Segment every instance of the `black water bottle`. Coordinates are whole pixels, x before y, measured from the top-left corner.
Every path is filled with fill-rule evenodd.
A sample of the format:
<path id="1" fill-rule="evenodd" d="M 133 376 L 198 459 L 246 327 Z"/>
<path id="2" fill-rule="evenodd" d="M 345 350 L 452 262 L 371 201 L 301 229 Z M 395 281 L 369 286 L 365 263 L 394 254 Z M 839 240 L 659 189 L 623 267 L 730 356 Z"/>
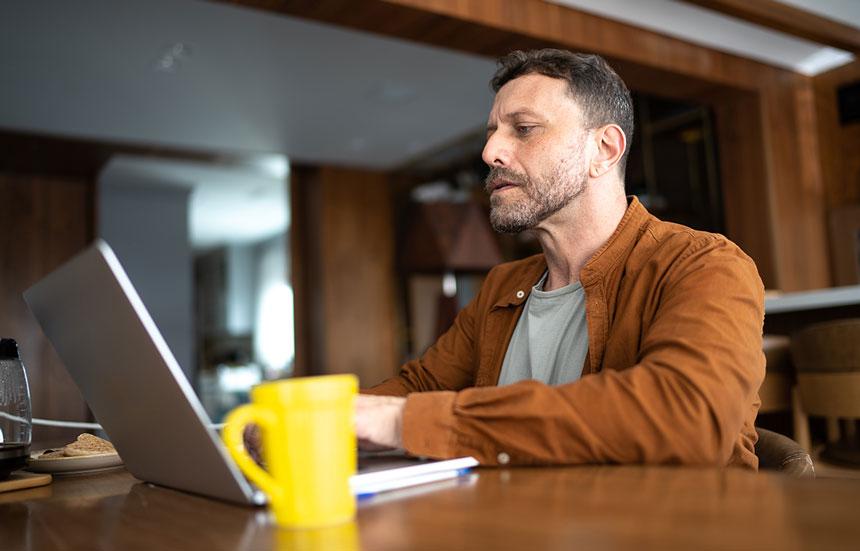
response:
<path id="1" fill-rule="evenodd" d="M 0 339 L 0 480 L 7 478 L 12 471 L 25 467 L 29 456 L 32 433 L 30 396 L 27 378 L 24 366 L 20 358 L 16 341 L 12 339 Z"/>

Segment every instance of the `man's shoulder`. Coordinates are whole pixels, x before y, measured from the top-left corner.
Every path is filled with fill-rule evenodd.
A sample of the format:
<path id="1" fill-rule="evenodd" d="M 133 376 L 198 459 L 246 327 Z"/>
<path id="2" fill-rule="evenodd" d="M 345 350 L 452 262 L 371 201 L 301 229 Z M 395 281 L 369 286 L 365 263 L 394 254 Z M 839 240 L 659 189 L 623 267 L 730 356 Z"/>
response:
<path id="1" fill-rule="evenodd" d="M 695 264 L 725 261 L 742 264 L 756 271 L 754 261 L 736 244 L 722 234 L 698 230 L 676 223 L 663 221 L 651 216 L 643 226 L 640 237 L 627 262 L 634 265 L 654 264 L 660 265 L 668 271 L 690 265 L 690 260 L 696 260 Z"/>
<path id="2" fill-rule="evenodd" d="M 649 256 L 653 255 L 680 260 L 696 253 L 727 253 L 749 260 L 748 256 L 733 242 L 722 234 L 693 229 L 682 224 L 664 221 L 652 216 L 643 227 L 643 232 L 638 244 L 641 251 Z"/>

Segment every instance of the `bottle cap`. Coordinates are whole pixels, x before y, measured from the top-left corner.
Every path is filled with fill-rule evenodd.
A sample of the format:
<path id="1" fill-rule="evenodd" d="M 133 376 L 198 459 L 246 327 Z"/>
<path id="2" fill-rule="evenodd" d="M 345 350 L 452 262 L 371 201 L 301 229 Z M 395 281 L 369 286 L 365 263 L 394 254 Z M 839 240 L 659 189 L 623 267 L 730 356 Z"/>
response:
<path id="1" fill-rule="evenodd" d="M 17 342 L 13 339 L 0 339 L 0 360 L 18 360 L 20 359 L 18 351 Z"/>

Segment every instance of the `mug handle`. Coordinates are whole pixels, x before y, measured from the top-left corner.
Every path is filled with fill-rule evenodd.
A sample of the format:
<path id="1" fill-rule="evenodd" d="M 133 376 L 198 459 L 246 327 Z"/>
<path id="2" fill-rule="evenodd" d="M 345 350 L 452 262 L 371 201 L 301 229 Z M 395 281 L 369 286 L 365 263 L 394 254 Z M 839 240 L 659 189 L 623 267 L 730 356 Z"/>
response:
<path id="1" fill-rule="evenodd" d="M 236 462 L 243 473 L 272 499 L 279 499 L 284 490 L 273 477 L 259 466 L 248 453 L 244 444 L 244 433 L 245 427 L 252 423 L 258 423 L 263 431 L 271 434 L 276 423 L 275 417 L 270 411 L 252 403 L 240 406 L 228 414 L 223 432 L 223 440 L 231 456 Z"/>

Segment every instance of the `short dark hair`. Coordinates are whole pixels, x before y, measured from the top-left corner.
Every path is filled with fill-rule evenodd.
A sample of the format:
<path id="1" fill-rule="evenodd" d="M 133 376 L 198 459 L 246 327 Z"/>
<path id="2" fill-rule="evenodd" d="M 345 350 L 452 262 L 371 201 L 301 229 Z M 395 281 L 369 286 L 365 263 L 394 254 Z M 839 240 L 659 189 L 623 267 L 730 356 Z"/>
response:
<path id="1" fill-rule="evenodd" d="M 538 74 L 567 81 L 570 94 L 581 108 L 587 128 L 594 128 L 608 124 L 617 124 L 626 136 L 626 148 L 619 163 L 620 175 L 624 174 L 634 130 L 634 114 L 631 94 L 623 81 L 601 56 L 548 48 L 539 50 L 521 51 L 514 51 L 498 60 L 498 68 L 491 81 L 492 91 L 497 92 L 509 81 L 528 74 Z"/>

